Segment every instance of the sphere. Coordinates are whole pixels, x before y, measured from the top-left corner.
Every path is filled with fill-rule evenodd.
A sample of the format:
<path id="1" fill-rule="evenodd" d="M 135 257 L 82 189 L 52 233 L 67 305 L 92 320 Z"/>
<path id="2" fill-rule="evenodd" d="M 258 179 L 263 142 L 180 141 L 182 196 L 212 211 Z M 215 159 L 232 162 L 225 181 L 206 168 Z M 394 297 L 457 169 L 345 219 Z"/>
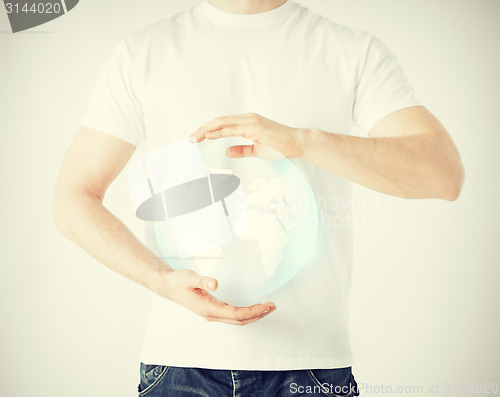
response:
<path id="1" fill-rule="evenodd" d="M 311 261 L 317 236 L 318 212 L 315 198 L 309 183 L 293 162 L 280 155 L 274 161 L 255 158 L 230 159 L 225 156 L 226 147 L 242 141 L 238 139 L 226 139 L 197 145 L 205 173 L 169 189 L 161 196 L 166 216 L 154 222 L 154 236 L 162 257 L 175 269 L 190 269 L 201 275 L 209 276 L 217 279 L 219 285 L 213 296 L 229 302 L 247 302 L 277 290 L 291 280 L 299 271 Z M 185 162 L 181 167 L 189 167 L 191 162 Z M 190 175 L 189 170 L 177 170 Z"/>

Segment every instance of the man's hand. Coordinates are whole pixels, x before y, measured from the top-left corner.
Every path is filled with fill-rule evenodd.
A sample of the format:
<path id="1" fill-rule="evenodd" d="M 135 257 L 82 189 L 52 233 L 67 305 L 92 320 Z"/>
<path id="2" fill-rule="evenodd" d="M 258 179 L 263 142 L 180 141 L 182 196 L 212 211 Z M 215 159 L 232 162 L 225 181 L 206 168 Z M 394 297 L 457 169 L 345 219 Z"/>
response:
<path id="1" fill-rule="evenodd" d="M 107 188 L 123 168 L 133 153 L 135 148 L 130 144 L 112 136 L 83 126 L 71 144 L 61 168 L 55 193 L 53 211 L 55 224 L 62 233 L 108 267 L 141 284 L 159 294 L 184 306 L 208 320 L 240 325 L 248 324 L 266 316 L 276 308 L 273 303 L 260 304 L 249 307 L 235 307 L 219 301 L 208 293 L 217 289 L 217 280 L 200 276 L 190 270 L 173 270 L 137 239 L 127 227 L 106 208 L 102 204 Z"/>
<path id="2" fill-rule="evenodd" d="M 305 130 L 297 129 L 283 125 L 254 113 L 219 117 L 207 123 L 190 136 L 190 141 L 198 143 L 206 139 L 212 140 L 224 137 L 237 136 L 253 140 L 253 145 L 242 145 L 232 146 L 228 148 L 226 153 L 228 157 L 234 158 L 247 157 L 258 157 L 266 159 L 274 159 L 280 156 L 273 152 L 273 149 L 288 158 L 300 158 L 304 152 L 305 138 L 304 140 Z"/>
<path id="3" fill-rule="evenodd" d="M 277 308 L 271 301 L 264 304 L 257 304 L 247 307 L 240 307 L 232 306 L 213 297 L 208 291 L 215 291 L 218 285 L 216 280 L 212 278 L 201 276 L 190 270 L 181 269 L 177 270 L 169 270 L 163 272 L 163 277 L 158 278 L 159 284 L 151 289 L 157 293 L 184 306 L 202 317 L 208 321 L 219 322 L 236 325 L 245 325 L 256 321 L 268 315 Z"/>
<path id="4" fill-rule="evenodd" d="M 415 106 L 396 111 L 385 116 L 372 127 L 368 138 L 358 137 L 312 129 L 299 129 L 286 126 L 252 113 L 248 114 L 219 117 L 207 123 L 190 136 L 190 141 L 201 142 L 206 139 L 216 139 L 233 136 L 239 136 L 253 140 L 254 145 L 241 145 L 228 147 L 226 155 L 235 158 L 253 156 L 269 159 L 277 158 L 275 151 L 287 157 L 306 161 L 372 189 L 388 194 L 408 198 L 440 198 L 452 201 L 459 197 L 464 178 L 464 172 L 460 156 L 450 136 L 438 120 L 425 107 Z"/>

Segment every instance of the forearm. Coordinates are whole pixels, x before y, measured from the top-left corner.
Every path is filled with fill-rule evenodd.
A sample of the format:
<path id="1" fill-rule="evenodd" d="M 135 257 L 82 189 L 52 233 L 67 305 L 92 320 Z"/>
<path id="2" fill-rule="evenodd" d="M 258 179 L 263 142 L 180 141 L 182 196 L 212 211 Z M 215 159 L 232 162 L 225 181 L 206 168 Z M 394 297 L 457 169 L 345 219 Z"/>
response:
<path id="1" fill-rule="evenodd" d="M 328 133 L 320 130 L 304 130 L 304 148 L 302 159 L 308 161 L 369 188 L 388 194 L 408 198 L 441 198 L 453 201 L 458 196 L 462 184 L 463 172 L 458 154 L 453 145 L 443 144 L 442 140 L 447 138 L 424 133 L 401 137 L 367 138 Z"/>
<path id="2" fill-rule="evenodd" d="M 232 158 L 237 158 L 253 156 L 267 158 L 266 146 L 287 157 L 304 160 L 370 188 L 384 193 L 407 198 L 441 198 L 454 201 L 458 196 L 463 183 L 464 172 L 459 153 L 447 131 L 435 117 L 424 107 L 414 106 L 390 113 L 377 122 L 370 130 L 371 138 L 364 138 L 331 133 L 313 129 L 293 128 L 276 122 L 254 113 L 238 115 L 222 116 L 210 121 L 193 133 L 190 138 L 193 143 L 233 136 L 239 136 L 253 140 L 253 144 L 230 146 L 225 153 Z"/>
<path id="3" fill-rule="evenodd" d="M 53 213 L 56 226 L 64 235 L 85 250 L 91 255 L 106 266 L 154 291 L 158 288 L 156 284 L 161 279 L 161 275 L 170 270 L 169 266 L 156 256 L 136 238 L 132 232 L 116 217 L 102 205 L 101 200 L 92 194 L 80 191 L 58 191 L 55 196 Z"/>
<path id="4" fill-rule="evenodd" d="M 99 131 L 82 127 L 73 140 L 63 162 L 56 187 L 53 205 L 53 215 L 56 226 L 62 233 L 105 265 L 119 273 L 145 286 L 160 296 L 178 303 L 207 320 L 239 325 L 249 324 L 270 314 L 277 307 L 271 302 L 244 307 L 236 307 L 218 300 L 210 294 L 218 288 L 217 280 L 186 269 L 173 269 L 142 244 L 125 225 L 102 205 L 103 198 L 108 187 L 124 167 L 135 149 L 131 144 Z"/>

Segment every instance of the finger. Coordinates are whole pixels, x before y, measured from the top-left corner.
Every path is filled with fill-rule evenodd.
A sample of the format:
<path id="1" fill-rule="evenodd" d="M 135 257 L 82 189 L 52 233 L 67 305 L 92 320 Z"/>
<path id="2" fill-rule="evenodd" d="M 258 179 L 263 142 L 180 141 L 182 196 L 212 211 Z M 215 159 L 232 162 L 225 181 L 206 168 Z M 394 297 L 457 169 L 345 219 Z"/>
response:
<path id="1" fill-rule="evenodd" d="M 208 321 L 225 323 L 228 324 L 241 326 L 250 324 L 263 318 L 266 317 L 274 311 L 276 309 L 270 309 L 270 310 L 263 313 L 255 317 L 249 319 L 241 320 L 234 320 L 222 318 L 212 317 L 205 317 Z"/>
<path id="2" fill-rule="evenodd" d="M 232 158 L 254 157 L 256 156 L 255 149 L 255 145 L 238 145 L 234 146 L 231 146 L 226 149 L 226 153 L 227 157 Z"/>
<path id="3" fill-rule="evenodd" d="M 233 136 L 239 136 L 249 138 L 248 134 L 249 130 L 248 128 L 240 125 L 234 125 L 232 126 L 224 127 L 218 130 L 214 131 L 210 131 L 205 133 L 205 138 L 210 140 Z"/>
<path id="4" fill-rule="evenodd" d="M 224 323 L 229 324 L 240 325 L 244 325 L 258 320 L 270 314 L 275 310 L 276 310 L 276 306 L 272 305 L 273 306 L 268 306 L 265 310 L 254 316 L 249 317 L 233 318 L 213 316 L 204 316 L 209 321 L 215 321 Z M 256 306 L 262 306 L 260 305 L 253 305 Z M 239 309 L 245 309 L 243 308 L 236 308 Z M 230 306 L 233 307 L 235 306 Z"/>
<path id="5" fill-rule="evenodd" d="M 275 304 L 271 302 L 264 304 L 257 304 L 252 306 L 246 307 L 239 307 L 228 305 L 222 302 L 221 301 L 222 305 L 212 306 L 211 310 L 205 313 L 206 317 L 216 318 L 222 320 L 224 320 L 240 322 L 253 319 L 269 313 L 272 310 L 276 308 Z"/>
<path id="6" fill-rule="evenodd" d="M 199 129 L 204 132 L 216 131 L 231 126 L 249 124 L 249 118 L 245 115 L 229 115 L 227 116 L 218 117 L 210 121 Z"/>
<path id="7" fill-rule="evenodd" d="M 218 117 L 208 122 L 197 130 L 188 138 L 191 142 L 195 142 L 199 143 L 205 139 L 205 134 L 208 132 L 217 131 L 223 128 L 243 124 L 249 124 L 249 119 L 248 115 L 230 115 L 226 116 Z"/>

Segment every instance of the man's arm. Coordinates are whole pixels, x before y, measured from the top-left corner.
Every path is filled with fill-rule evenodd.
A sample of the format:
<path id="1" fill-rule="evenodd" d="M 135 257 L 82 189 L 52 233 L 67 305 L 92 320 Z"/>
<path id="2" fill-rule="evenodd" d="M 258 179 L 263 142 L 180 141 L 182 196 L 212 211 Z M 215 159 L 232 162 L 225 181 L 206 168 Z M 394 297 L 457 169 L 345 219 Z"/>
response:
<path id="1" fill-rule="evenodd" d="M 464 177 L 464 171 L 459 154 L 450 136 L 438 120 L 425 107 L 412 107 L 397 111 L 382 118 L 371 130 L 368 138 L 349 136 L 337 134 L 328 134 L 315 130 L 311 131 L 306 141 L 304 159 L 344 176 L 362 185 L 387 194 L 408 198 L 439 198 L 453 201 L 459 197 Z"/>
<path id="2" fill-rule="evenodd" d="M 56 187 L 53 205 L 53 215 L 56 226 L 63 234 L 108 267 L 141 284 L 159 295 L 177 302 L 210 321 L 216 321 L 239 325 L 243 325 L 256 321 L 276 309 L 273 303 L 260 304 L 249 307 L 234 307 L 213 298 L 208 292 L 217 289 L 217 281 L 208 277 L 202 277 L 189 270 L 174 270 L 166 263 L 157 257 L 134 236 L 125 225 L 103 206 L 103 198 L 108 187 L 121 171 L 133 153 L 134 146 L 122 140 L 89 128 L 82 127 L 73 140 L 63 162 Z"/>
<path id="3" fill-rule="evenodd" d="M 301 159 L 317 165 L 372 189 L 388 194 L 408 198 L 440 198 L 452 201 L 459 197 L 464 178 L 464 171 L 459 154 L 450 136 L 438 120 L 425 107 L 410 107 L 389 114 L 376 123 L 366 138 L 333 133 L 312 129 L 295 129 L 254 114 L 220 117 L 209 122 L 194 133 L 191 138 L 193 142 L 230 136 L 241 136 L 253 140 L 255 144 L 235 146 L 228 148 L 227 155 L 231 157 L 240 157 L 253 156 L 266 157 L 266 147 L 271 147 L 289 158 Z"/>

